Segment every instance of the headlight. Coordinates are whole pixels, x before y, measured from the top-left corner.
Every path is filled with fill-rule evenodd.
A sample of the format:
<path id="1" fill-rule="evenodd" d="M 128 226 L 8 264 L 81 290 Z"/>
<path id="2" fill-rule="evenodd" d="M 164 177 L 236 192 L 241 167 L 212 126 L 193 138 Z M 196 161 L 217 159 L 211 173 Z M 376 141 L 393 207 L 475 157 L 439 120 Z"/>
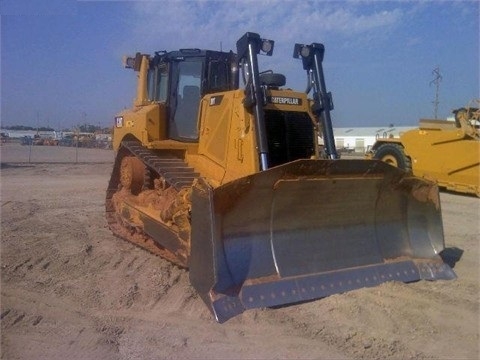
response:
<path id="1" fill-rule="evenodd" d="M 301 49 L 300 53 L 302 57 L 306 58 L 307 57 L 310 55 L 310 47 L 308 46 L 303 46 Z"/>
<path id="2" fill-rule="evenodd" d="M 265 53 L 265 55 L 270 56 L 271 56 L 273 52 L 274 42 L 275 41 L 264 39 L 262 39 L 261 47 L 261 51 Z"/>
<path id="3" fill-rule="evenodd" d="M 135 63 L 135 57 L 125 56 L 123 56 L 122 61 L 125 68 L 127 68 L 134 69 Z"/>

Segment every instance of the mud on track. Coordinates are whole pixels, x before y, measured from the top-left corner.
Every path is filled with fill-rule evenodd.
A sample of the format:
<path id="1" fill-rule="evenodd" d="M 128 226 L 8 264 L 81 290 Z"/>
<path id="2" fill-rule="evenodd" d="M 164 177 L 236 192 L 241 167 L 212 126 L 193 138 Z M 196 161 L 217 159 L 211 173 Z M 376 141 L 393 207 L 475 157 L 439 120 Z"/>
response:
<path id="1" fill-rule="evenodd" d="M 311 302 L 274 309 L 260 309 L 248 311 L 222 325 L 216 323 L 189 283 L 187 273 L 163 260 L 112 236 L 104 219 L 104 196 L 112 164 L 103 160 L 104 150 L 93 150 L 83 163 L 47 163 L 43 163 L 6 162 L 2 147 L 1 192 L 1 359 L 146 359 L 169 358 L 236 359 L 240 358 L 395 359 L 477 359 L 479 355 L 479 198 L 445 193 L 441 194 L 446 242 L 459 279 L 453 281 L 419 282 L 411 284 L 387 283 L 375 288 L 362 289 Z"/>

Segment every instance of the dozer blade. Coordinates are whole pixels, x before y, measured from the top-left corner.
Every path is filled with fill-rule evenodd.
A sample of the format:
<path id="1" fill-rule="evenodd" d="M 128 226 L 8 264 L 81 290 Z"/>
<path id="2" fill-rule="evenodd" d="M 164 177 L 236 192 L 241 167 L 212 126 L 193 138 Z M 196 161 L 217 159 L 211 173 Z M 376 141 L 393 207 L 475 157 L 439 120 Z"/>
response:
<path id="1" fill-rule="evenodd" d="M 215 316 L 218 322 L 223 322 L 249 308 L 268 307 L 311 300 L 363 287 L 368 287 L 392 280 L 405 282 L 456 278 L 454 271 L 438 255 L 444 248 L 443 230 L 438 189 L 434 184 L 424 181 L 378 160 L 299 160 L 239 179 L 214 189 L 201 179 L 195 184 L 192 196 L 192 234 L 190 268 L 191 282 Z"/>

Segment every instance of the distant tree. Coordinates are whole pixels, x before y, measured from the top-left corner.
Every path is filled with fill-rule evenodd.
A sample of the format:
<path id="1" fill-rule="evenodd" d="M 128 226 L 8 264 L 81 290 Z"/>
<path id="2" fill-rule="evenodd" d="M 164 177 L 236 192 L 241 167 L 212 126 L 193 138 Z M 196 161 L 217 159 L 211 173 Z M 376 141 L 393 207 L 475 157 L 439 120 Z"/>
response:
<path id="1" fill-rule="evenodd" d="M 22 131 L 29 130 L 35 130 L 35 129 L 29 126 L 18 125 L 14 125 L 12 126 L 8 126 L 4 127 L 5 129 L 10 130 L 18 130 Z"/>
<path id="2" fill-rule="evenodd" d="M 78 131 L 80 132 L 91 133 L 95 133 L 96 131 L 102 129 L 98 126 L 97 126 L 90 124 L 84 124 L 78 126 Z"/>
<path id="3" fill-rule="evenodd" d="M 26 131 L 54 131 L 54 129 L 50 127 L 40 127 L 38 128 L 29 126 L 19 125 L 11 125 L 13 126 L 9 126 L 3 127 L 7 130 Z"/>

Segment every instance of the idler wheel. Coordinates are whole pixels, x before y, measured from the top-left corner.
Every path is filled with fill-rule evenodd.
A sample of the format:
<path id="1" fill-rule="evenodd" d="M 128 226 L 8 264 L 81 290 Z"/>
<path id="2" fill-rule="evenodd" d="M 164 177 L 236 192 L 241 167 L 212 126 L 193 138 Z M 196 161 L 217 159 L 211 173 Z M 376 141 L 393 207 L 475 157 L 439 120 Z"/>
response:
<path id="1" fill-rule="evenodd" d="M 137 195 L 141 192 L 144 182 L 146 168 L 143 162 L 137 158 L 133 156 L 127 156 L 122 159 L 120 170 L 120 182 L 123 188 L 129 190 L 132 194 Z"/>

